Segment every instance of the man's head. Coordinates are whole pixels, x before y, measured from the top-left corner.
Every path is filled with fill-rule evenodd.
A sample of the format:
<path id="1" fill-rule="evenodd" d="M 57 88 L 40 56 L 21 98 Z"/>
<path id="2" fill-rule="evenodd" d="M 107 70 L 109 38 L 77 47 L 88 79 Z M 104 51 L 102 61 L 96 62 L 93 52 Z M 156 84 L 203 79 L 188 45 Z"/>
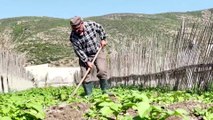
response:
<path id="1" fill-rule="evenodd" d="M 70 24 L 71 26 L 73 31 L 80 35 L 82 35 L 82 34 L 84 30 L 83 25 L 83 21 L 81 17 L 77 16 L 76 16 L 72 18 L 71 17 Z"/>

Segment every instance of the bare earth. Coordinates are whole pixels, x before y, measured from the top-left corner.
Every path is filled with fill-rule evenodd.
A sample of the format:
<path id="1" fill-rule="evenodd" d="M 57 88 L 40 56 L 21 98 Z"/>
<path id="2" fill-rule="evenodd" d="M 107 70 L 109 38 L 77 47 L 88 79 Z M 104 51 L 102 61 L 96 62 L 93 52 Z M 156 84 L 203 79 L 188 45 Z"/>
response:
<path id="1" fill-rule="evenodd" d="M 68 105 L 66 104 L 57 106 L 53 106 L 47 109 L 46 112 L 46 116 L 45 120 L 85 120 L 84 115 L 89 109 L 90 105 L 89 105 L 85 103 L 75 103 Z M 192 112 L 192 110 L 196 107 L 200 106 L 202 108 L 206 108 L 210 106 L 213 106 L 213 104 L 209 105 L 204 104 L 199 102 L 191 101 L 185 101 L 187 102 L 183 102 L 172 104 L 168 106 L 164 106 L 164 107 L 169 109 L 174 110 L 178 108 L 180 108 L 186 110 L 189 114 L 190 112 L 190 120 L 203 120 L 202 116 L 195 116 Z M 130 109 L 126 112 L 135 117 L 137 115 L 137 111 L 133 110 L 134 109 Z M 170 117 L 165 120 L 183 120 L 179 117 L 175 116 L 170 116 Z"/>
<path id="2" fill-rule="evenodd" d="M 63 104 L 65 105 L 63 105 L 55 106 L 51 107 L 46 110 L 46 116 L 45 120 L 84 120 L 83 116 L 89 108 L 89 105 L 84 103 L 74 103 L 70 105 Z"/>

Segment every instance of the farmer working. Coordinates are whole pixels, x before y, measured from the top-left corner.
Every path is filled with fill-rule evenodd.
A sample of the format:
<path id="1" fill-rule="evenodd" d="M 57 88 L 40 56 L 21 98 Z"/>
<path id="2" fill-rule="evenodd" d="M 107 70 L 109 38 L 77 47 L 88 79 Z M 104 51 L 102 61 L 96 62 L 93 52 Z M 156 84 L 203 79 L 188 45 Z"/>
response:
<path id="1" fill-rule="evenodd" d="M 83 83 L 83 87 L 86 95 L 90 95 L 92 92 L 93 85 L 93 81 L 95 81 L 96 75 L 99 80 L 101 89 L 104 93 L 108 93 L 107 91 L 108 87 L 107 76 L 107 70 L 106 55 L 104 47 L 107 45 L 106 36 L 106 35 L 105 31 L 101 25 L 95 22 L 89 22 L 83 21 L 81 17 L 77 16 L 75 16 L 70 20 L 70 24 L 72 29 L 70 36 L 70 40 L 73 46 L 74 50 L 76 54 L 79 58 L 79 63 L 81 70 L 81 76 L 82 78 L 90 66 L 91 70 L 86 78 Z M 102 45 L 102 49 L 94 63 L 93 65 L 91 61 L 93 60 L 93 59 L 95 55 L 101 47 Z"/>

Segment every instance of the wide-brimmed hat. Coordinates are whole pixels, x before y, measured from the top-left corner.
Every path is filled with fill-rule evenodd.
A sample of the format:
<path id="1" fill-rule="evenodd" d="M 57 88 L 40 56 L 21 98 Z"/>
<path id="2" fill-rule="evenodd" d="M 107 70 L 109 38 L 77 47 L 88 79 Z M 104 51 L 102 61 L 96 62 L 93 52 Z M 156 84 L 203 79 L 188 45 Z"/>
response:
<path id="1" fill-rule="evenodd" d="M 81 25 L 79 24 L 83 22 L 83 21 L 81 17 L 77 16 L 76 16 L 70 19 L 70 25 L 72 26 L 76 26 Z"/>

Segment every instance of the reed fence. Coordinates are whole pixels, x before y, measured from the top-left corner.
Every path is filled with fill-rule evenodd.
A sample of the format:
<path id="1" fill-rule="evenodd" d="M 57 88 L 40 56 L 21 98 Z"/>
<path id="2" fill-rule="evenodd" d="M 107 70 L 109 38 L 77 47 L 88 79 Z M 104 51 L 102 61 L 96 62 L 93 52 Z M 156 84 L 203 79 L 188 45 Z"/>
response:
<path id="1" fill-rule="evenodd" d="M 195 23 L 191 26 L 186 23 L 184 19 L 180 29 L 174 37 L 166 37 L 160 34 L 158 35 L 154 35 L 147 39 L 142 39 L 138 38 L 137 43 L 131 43 L 130 46 L 123 49 L 110 55 L 109 70 L 110 82 L 111 86 L 122 84 L 126 85 L 129 84 L 137 84 L 145 86 L 169 86 L 175 89 L 185 89 L 190 88 L 209 89 L 211 86 L 213 80 L 212 76 L 213 52 L 213 24 L 210 20 L 203 24 Z"/>
<path id="2" fill-rule="evenodd" d="M 2 50 L 4 49 L 0 50 L 0 92 L 8 92 L 13 91 L 17 89 L 23 89 L 30 86 L 28 85 L 31 84 L 30 75 L 30 74 L 26 72 L 24 68 L 24 64 L 26 63 L 25 59 L 24 54 L 19 54 L 6 50 Z M 32 85 L 31 86 L 32 88 Z"/>

